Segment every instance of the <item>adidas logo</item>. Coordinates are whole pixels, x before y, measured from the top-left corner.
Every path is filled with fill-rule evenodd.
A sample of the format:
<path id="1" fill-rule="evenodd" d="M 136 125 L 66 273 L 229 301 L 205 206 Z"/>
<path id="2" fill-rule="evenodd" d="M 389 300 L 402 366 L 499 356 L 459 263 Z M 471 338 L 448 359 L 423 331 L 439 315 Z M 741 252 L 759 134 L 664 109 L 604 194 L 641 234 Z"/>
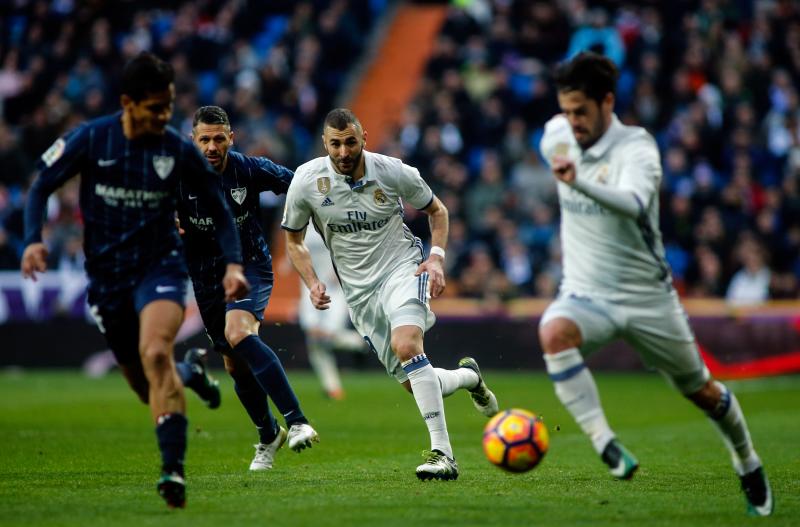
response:
<path id="1" fill-rule="evenodd" d="M 334 202 L 328 197 L 326 197 L 322 203 L 321 205 L 322 207 L 329 206 L 333 206 L 334 204 Z"/>

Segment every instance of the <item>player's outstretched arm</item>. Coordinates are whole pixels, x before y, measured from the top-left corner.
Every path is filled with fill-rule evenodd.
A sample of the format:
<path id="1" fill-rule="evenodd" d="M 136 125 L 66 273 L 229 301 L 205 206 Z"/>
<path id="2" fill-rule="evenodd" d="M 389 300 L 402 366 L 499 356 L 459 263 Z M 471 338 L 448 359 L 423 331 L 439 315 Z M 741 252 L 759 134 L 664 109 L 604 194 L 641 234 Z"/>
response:
<path id="1" fill-rule="evenodd" d="M 243 272 L 243 265 L 235 263 L 229 263 L 226 268 L 226 272 L 222 282 L 225 293 L 225 302 L 231 302 L 242 298 L 250 291 L 250 286 Z"/>
<path id="2" fill-rule="evenodd" d="M 37 165 L 38 173 L 29 190 L 24 213 L 24 242 L 26 246 L 21 263 L 21 270 L 24 277 L 36 280 L 36 272 L 46 272 L 47 249 L 43 243 L 41 234 L 45 221 L 46 206 L 50 195 L 81 170 L 87 147 L 87 126 L 81 126 L 54 142 L 48 150 L 43 153 Z"/>
<path id="3" fill-rule="evenodd" d="M 21 270 L 24 278 L 29 278 L 36 282 L 36 272 L 42 273 L 46 271 L 48 251 L 43 242 L 36 242 L 27 246 L 24 251 L 21 262 Z"/>
<path id="4" fill-rule="evenodd" d="M 415 274 L 417 276 L 427 272 L 429 276 L 432 297 L 437 298 L 444 290 L 446 285 L 443 266 L 449 228 L 449 215 L 445 206 L 435 195 L 430 204 L 423 211 L 428 215 L 431 234 L 431 251 L 428 258 L 418 268 Z"/>
<path id="5" fill-rule="evenodd" d="M 305 233 L 305 229 L 298 231 L 285 230 L 286 239 L 287 253 L 292 264 L 297 271 L 308 288 L 311 302 L 316 309 L 323 310 L 329 309 L 331 300 L 327 294 L 325 284 L 321 282 L 315 272 L 308 247 L 304 244 Z"/>

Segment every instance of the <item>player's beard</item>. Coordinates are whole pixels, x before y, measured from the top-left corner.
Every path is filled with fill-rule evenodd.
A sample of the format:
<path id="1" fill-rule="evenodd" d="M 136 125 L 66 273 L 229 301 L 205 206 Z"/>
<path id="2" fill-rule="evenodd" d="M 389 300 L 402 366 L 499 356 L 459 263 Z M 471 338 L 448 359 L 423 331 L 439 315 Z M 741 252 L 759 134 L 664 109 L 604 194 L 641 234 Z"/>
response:
<path id="1" fill-rule="evenodd" d="M 336 168 L 341 174 L 346 175 L 352 175 L 355 171 L 360 165 L 361 160 L 363 156 L 363 146 L 358 154 L 351 159 L 351 166 L 349 170 L 344 170 L 339 162 L 330 155 L 332 161 Z"/>
<path id="2" fill-rule="evenodd" d="M 582 141 L 578 141 L 579 145 L 583 151 L 592 147 L 601 137 L 606 127 L 602 116 L 598 116 L 598 119 L 590 129 L 586 131 L 585 137 Z"/>

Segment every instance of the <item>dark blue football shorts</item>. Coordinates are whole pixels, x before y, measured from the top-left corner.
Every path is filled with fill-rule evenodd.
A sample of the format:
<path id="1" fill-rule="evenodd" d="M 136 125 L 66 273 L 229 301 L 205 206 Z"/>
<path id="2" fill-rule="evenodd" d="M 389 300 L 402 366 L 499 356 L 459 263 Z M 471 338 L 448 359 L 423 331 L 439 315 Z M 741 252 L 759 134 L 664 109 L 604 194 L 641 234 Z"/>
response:
<path id="1" fill-rule="evenodd" d="M 224 265 L 221 272 L 209 273 L 214 276 L 205 277 L 201 280 L 193 280 L 196 300 L 210 341 L 216 351 L 223 351 L 229 349 L 225 334 L 225 316 L 228 311 L 235 310 L 242 310 L 252 313 L 259 321 L 263 320 L 265 310 L 272 292 L 274 279 L 271 261 L 260 261 L 245 264 L 244 273 L 251 287 L 250 291 L 244 298 L 227 304 L 224 299 L 224 289 L 221 282 L 224 271 Z M 217 278 L 212 283 L 211 278 Z"/>
<path id="2" fill-rule="evenodd" d="M 187 288 L 188 273 L 182 253 L 173 251 L 153 266 L 144 270 L 140 276 L 127 279 L 119 277 L 89 277 L 88 300 L 92 314 L 100 330 L 104 335 L 119 364 L 129 364 L 139 360 L 139 314 L 146 305 L 157 300 L 170 300 L 184 307 Z"/>

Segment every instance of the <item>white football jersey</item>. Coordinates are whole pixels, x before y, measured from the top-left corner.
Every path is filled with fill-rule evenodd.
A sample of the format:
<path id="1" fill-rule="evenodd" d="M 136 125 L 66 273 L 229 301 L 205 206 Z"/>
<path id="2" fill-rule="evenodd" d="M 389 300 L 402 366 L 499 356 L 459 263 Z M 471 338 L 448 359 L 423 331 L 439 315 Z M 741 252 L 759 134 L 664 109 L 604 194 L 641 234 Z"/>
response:
<path id="1" fill-rule="evenodd" d="M 374 294 L 389 271 L 406 262 L 422 263 L 423 257 L 422 241 L 415 237 L 403 222 L 403 200 L 419 210 L 426 208 L 433 200 L 433 193 L 415 168 L 406 165 L 398 159 L 363 150 L 365 161 L 365 176 L 355 184 L 351 184 L 348 177 L 338 173 L 327 156 L 314 159 L 300 166 L 295 173 L 287 194 L 282 228 L 293 231 L 303 230 L 310 220 L 322 235 L 330 252 L 349 305 L 356 306 Z"/>
<path id="2" fill-rule="evenodd" d="M 659 188 L 662 176 L 659 151 L 653 138 L 644 128 L 623 125 L 614 114 L 610 127 L 594 145 L 585 151 L 578 146 L 565 115 L 558 115 L 547 122 L 540 149 L 549 164 L 555 155 L 566 156 L 575 163 L 577 179 L 633 192 L 643 212 L 635 219 L 609 210 L 588 196 L 564 183 L 558 182 L 561 222 L 560 229 L 563 259 L 562 293 L 598 295 L 614 300 L 655 290 L 664 291 L 671 287 L 671 275 L 666 261 L 659 226 Z"/>

